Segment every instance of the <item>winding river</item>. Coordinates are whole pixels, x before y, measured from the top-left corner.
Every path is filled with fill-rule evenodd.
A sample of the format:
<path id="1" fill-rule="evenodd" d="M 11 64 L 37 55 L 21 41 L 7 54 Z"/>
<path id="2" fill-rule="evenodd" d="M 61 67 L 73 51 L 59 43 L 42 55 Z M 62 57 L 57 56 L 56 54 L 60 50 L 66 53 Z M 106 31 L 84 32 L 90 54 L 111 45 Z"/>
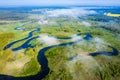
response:
<path id="1" fill-rule="evenodd" d="M 37 29 L 30 32 L 29 32 L 28 36 L 22 39 L 12 42 L 5 46 L 3 50 L 5 50 L 9 48 L 13 45 L 24 40 L 26 40 L 33 36 L 33 33 L 36 32 L 40 32 L 40 28 L 38 27 Z M 14 49 L 13 48 L 13 50 L 14 50 Z"/>
<path id="2" fill-rule="evenodd" d="M 40 80 L 44 78 L 46 77 L 44 76 L 47 76 L 50 70 L 48 66 L 48 61 L 45 55 L 45 52 L 50 49 L 56 47 L 61 46 L 65 46 L 72 45 L 84 40 L 90 40 L 92 39 L 92 35 L 91 35 L 87 33 L 83 33 L 79 34 L 76 35 L 84 35 L 86 36 L 81 39 L 79 39 L 75 41 L 64 43 L 63 43 L 56 45 L 49 46 L 44 48 L 40 50 L 37 57 L 38 61 L 41 66 L 41 72 L 40 70 L 37 74 L 29 76 L 23 77 L 17 77 L 6 75 L 0 75 L 0 80 Z M 23 40 L 29 39 L 27 41 L 20 46 L 16 48 L 12 48 L 13 51 L 18 51 L 16 50 L 24 49 L 29 47 L 34 48 L 32 47 L 36 47 L 31 45 L 28 43 L 34 39 L 39 38 L 39 36 L 32 37 L 32 33 L 36 31 L 40 31 L 40 28 L 37 28 L 37 29 L 30 32 L 28 36 L 28 37 L 22 39 L 11 43 L 7 45 L 4 49 L 5 50 L 9 48 L 14 44 Z M 108 46 L 108 47 L 113 49 L 113 52 L 109 52 L 105 51 L 96 52 L 88 54 L 88 55 L 92 56 L 103 55 L 110 56 L 114 56 L 118 55 L 118 53 L 117 49 L 113 48 L 115 47 Z M 67 39 L 65 38 L 58 38 L 61 39 Z M 69 39 L 71 38 L 66 38 Z"/>

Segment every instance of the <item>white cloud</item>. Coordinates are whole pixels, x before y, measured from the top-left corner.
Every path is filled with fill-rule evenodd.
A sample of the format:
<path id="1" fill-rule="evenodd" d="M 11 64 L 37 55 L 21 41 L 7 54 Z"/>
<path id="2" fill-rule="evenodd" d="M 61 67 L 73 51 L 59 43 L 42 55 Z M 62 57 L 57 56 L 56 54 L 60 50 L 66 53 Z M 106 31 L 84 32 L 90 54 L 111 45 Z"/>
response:
<path id="1" fill-rule="evenodd" d="M 49 36 L 45 34 L 41 34 L 40 37 L 39 39 L 38 37 L 38 41 L 50 46 L 51 45 L 55 45 L 59 44 L 59 40 L 58 42 L 57 38 L 50 36 Z"/>
<path id="2" fill-rule="evenodd" d="M 83 16 L 91 14 L 96 14 L 96 12 L 92 10 L 87 10 L 80 8 L 71 8 L 69 9 L 58 9 L 50 10 L 46 11 L 47 15 L 52 16 L 50 17 L 55 17 L 64 16 L 75 17 L 75 18 L 79 16 Z"/>

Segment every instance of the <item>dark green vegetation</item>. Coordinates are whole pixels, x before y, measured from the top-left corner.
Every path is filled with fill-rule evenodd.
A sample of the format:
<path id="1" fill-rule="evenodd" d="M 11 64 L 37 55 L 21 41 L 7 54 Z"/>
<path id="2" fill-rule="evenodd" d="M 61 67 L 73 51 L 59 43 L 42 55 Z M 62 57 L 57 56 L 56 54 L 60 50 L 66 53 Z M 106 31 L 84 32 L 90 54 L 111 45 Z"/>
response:
<path id="1" fill-rule="evenodd" d="M 50 70 L 49 74 L 42 80 L 119 80 L 120 78 L 120 26 L 119 22 L 120 18 L 113 18 L 102 16 L 84 16 L 86 22 L 91 23 L 91 26 L 86 26 L 81 24 L 83 20 L 79 19 L 69 19 L 64 17 L 54 18 L 46 18 L 45 20 L 56 22 L 43 25 L 38 24 L 39 20 L 38 18 L 28 18 L 32 16 L 31 15 L 21 14 L 23 15 L 16 13 L 9 13 L 9 16 L 6 16 L 8 13 L 4 14 L 1 14 L 0 17 L 1 20 L 0 25 L 0 74 L 6 74 L 14 76 L 28 76 L 37 74 L 40 70 L 40 66 L 38 63 L 37 59 L 38 51 L 47 46 L 49 46 L 36 39 L 32 40 L 29 44 L 34 45 L 36 46 L 33 48 L 28 48 L 13 52 L 11 49 L 19 46 L 23 44 L 26 40 L 24 40 L 20 42 L 15 44 L 10 48 L 4 51 L 3 48 L 9 43 L 26 37 L 30 31 L 31 31 L 39 26 L 40 26 L 41 30 L 42 31 L 33 33 L 33 36 L 44 34 L 55 37 L 56 38 L 70 38 L 72 35 L 82 33 L 89 33 L 93 36 L 93 40 L 89 41 L 81 41 L 80 43 L 65 47 L 58 47 L 52 48 L 45 53 L 46 56 L 48 60 L 48 63 Z M 108 51 L 112 51 L 111 49 L 106 46 L 106 44 L 108 44 L 114 47 L 119 51 L 119 55 L 115 56 L 109 56 L 101 55 L 93 57 L 89 56 L 86 56 L 90 53 L 95 52 L 101 50 Z M 22 24 L 26 24 L 20 27 L 21 28 L 25 28 L 25 30 L 14 30 L 15 26 L 19 26 Z M 69 42 L 73 40 L 57 40 L 61 43 Z M 110 24 L 109 20 L 113 20 L 114 24 Z M 84 38 L 85 35 L 80 36 Z"/>
<path id="2" fill-rule="evenodd" d="M 46 55 L 49 61 L 49 66 L 51 70 L 49 74 L 46 79 L 43 80 L 53 80 L 55 79 L 62 80 L 60 79 L 65 80 L 72 80 L 70 79 L 75 80 L 73 79 L 77 80 L 81 79 L 86 80 L 86 79 L 93 80 L 119 80 L 120 76 L 120 67 L 119 62 L 120 64 L 119 57 L 115 58 L 117 57 L 112 57 L 98 56 L 93 59 L 97 62 L 97 66 L 96 63 L 94 61 L 89 63 L 86 62 L 90 62 L 89 61 L 85 61 L 85 63 L 88 63 L 86 64 L 82 63 L 81 59 L 80 61 L 79 59 L 76 63 L 72 62 L 74 63 L 68 63 L 70 62 L 69 60 L 70 56 L 74 56 L 76 54 L 75 50 L 76 51 L 79 52 L 76 49 L 75 44 L 73 47 L 75 47 L 71 49 L 74 50 L 74 54 L 70 49 L 71 48 L 60 47 L 52 49 L 48 51 L 47 51 Z M 86 66 L 90 67 L 90 69 L 87 69 Z M 67 56 L 69 51 L 69 56 L 66 57 L 66 54 Z M 70 73 L 71 70 L 72 70 L 74 71 Z M 81 50 L 81 52 L 85 54 L 85 52 L 82 52 Z M 91 68 L 91 63 L 93 64 Z M 79 54 L 81 54 L 80 52 Z M 67 63 L 67 67 L 66 65 Z M 69 68 L 70 67 L 72 68 Z"/>

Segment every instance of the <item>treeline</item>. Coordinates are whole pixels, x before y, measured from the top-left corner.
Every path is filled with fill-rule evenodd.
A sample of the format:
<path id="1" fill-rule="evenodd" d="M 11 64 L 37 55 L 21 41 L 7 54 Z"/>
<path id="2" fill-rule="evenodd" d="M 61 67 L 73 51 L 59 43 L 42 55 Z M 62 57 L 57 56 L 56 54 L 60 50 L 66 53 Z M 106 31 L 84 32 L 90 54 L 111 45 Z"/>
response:
<path id="1" fill-rule="evenodd" d="M 120 62 L 115 62 L 114 60 L 109 62 L 103 61 L 106 63 L 102 63 L 100 64 L 100 68 L 99 68 L 94 72 L 96 72 L 96 76 L 98 79 L 99 80 L 119 80 L 120 76 L 120 64 L 119 66 Z"/>

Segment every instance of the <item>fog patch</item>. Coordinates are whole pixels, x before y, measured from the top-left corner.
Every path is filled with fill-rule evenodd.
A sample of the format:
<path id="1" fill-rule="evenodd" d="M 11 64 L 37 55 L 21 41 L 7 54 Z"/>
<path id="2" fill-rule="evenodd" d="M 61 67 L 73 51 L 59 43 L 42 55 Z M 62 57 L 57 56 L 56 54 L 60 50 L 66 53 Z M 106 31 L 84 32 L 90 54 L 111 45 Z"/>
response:
<path id="1" fill-rule="evenodd" d="M 84 26 L 91 26 L 91 23 L 84 21 L 83 20 L 80 24 Z"/>
<path id="2" fill-rule="evenodd" d="M 76 63 L 78 61 L 79 61 L 85 66 L 83 67 L 85 70 L 88 69 L 95 68 L 93 67 L 97 65 L 96 59 L 95 61 L 94 58 L 91 56 L 89 56 L 85 54 L 79 54 L 71 60 L 71 62 Z"/>
<path id="3" fill-rule="evenodd" d="M 94 74 L 94 73 L 89 72 L 92 71 L 96 69 L 98 66 L 99 68 L 99 66 L 96 60 L 91 56 L 89 56 L 85 54 L 79 54 L 81 53 L 78 54 L 75 56 L 70 60 L 66 62 L 66 66 L 68 67 L 66 67 L 68 71 L 69 71 L 73 78 L 74 79 L 76 79 L 76 76 L 78 79 L 78 75 L 83 78 L 86 78 L 82 76 L 85 74 L 82 74 L 82 72 L 83 71 L 87 73 Z M 76 67 L 76 63 L 80 63 L 81 65 Z M 76 71 L 80 69 L 81 71 L 77 72 L 79 71 Z M 76 68 L 77 68 L 77 69 L 76 70 Z M 77 74 L 76 75 L 76 73 L 77 73 Z"/>
<path id="4" fill-rule="evenodd" d="M 89 77 L 90 75 L 94 75 L 96 74 L 92 71 L 96 71 L 96 70 L 98 67 L 101 71 L 102 69 L 97 61 L 91 56 L 87 54 L 90 52 L 84 52 L 84 50 L 81 50 L 83 48 L 80 48 L 80 50 L 79 49 L 77 46 L 78 50 L 75 49 L 73 45 L 73 47 L 68 47 L 69 49 L 68 53 L 66 53 L 67 58 L 68 56 L 68 61 L 65 62 L 67 63 L 65 63 L 67 71 L 70 72 L 70 73 L 73 78 L 73 80 L 77 79 L 78 80 L 79 78 L 85 80 L 87 79 L 86 76 L 88 74 L 89 74 L 88 79 Z M 102 39 L 97 37 L 94 38 L 89 41 L 84 40 L 80 41 L 77 45 L 86 45 L 86 48 L 95 48 L 95 50 L 97 49 L 102 50 L 100 49 L 104 49 L 104 46 L 105 48 L 107 44 L 108 46 L 108 43 Z M 74 38 L 76 35 L 73 35 Z M 78 71 L 79 70 L 81 71 Z"/>
<path id="5" fill-rule="evenodd" d="M 93 38 L 91 42 L 93 42 L 97 50 L 103 50 L 101 49 L 105 48 L 106 45 L 109 45 L 109 43 L 108 43 L 102 39 L 98 37 L 94 37 L 96 38 Z"/>
<path id="6" fill-rule="evenodd" d="M 40 20 L 39 19 L 38 24 L 43 25 L 49 24 L 49 21 L 47 20 Z"/>
<path id="7" fill-rule="evenodd" d="M 50 25 L 54 24 L 58 24 L 54 21 L 44 20 L 39 20 L 38 23 L 40 25 L 45 25 L 52 24 Z"/>
<path id="8" fill-rule="evenodd" d="M 41 34 L 40 37 L 39 39 L 38 37 L 38 41 L 49 46 L 51 45 L 55 45 L 59 44 L 59 40 L 58 42 L 57 38 L 50 36 L 49 36 L 45 34 Z"/>
<path id="9" fill-rule="evenodd" d="M 80 35 L 74 34 L 76 35 L 72 35 L 71 38 L 72 41 L 76 41 L 82 39 L 83 39 Z"/>
<path id="10" fill-rule="evenodd" d="M 101 50 L 99 51 L 104 50 L 108 48 L 107 45 L 111 45 L 104 40 L 98 37 L 95 37 L 90 40 L 88 41 L 84 40 L 80 40 L 82 41 L 78 42 L 77 46 L 78 45 L 82 46 L 89 50 L 89 49 L 96 50 L 94 51 L 99 50 L 97 51 Z"/>
<path id="11" fill-rule="evenodd" d="M 41 18 L 40 15 L 36 14 L 29 14 L 28 18 L 31 19 L 40 19 Z"/>
<path id="12" fill-rule="evenodd" d="M 49 16 L 53 17 L 66 16 L 77 18 L 77 17 L 82 16 L 93 14 L 95 14 L 97 13 L 93 10 L 89 10 L 78 8 L 71 8 L 69 9 L 57 9 L 45 11 L 47 12 L 45 13 Z"/>
<path id="13" fill-rule="evenodd" d="M 120 41 L 120 34 L 117 35 L 119 36 L 115 37 Z"/>
<path id="14" fill-rule="evenodd" d="M 39 18 L 40 19 L 39 15 L 40 16 L 44 16 L 44 18 L 53 17 L 68 17 L 77 18 L 81 16 L 92 15 L 93 14 L 97 14 L 97 12 L 93 10 L 80 8 L 74 7 L 75 8 L 71 8 L 57 9 L 34 9 L 29 12 L 37 12 L 39 16 L 36 16 L 31 14 L 30 17 L 31 18 L 37 18 L 38 19 Z M 37 15 L 37 14 L 36 13 L 36 15 Z"/>

